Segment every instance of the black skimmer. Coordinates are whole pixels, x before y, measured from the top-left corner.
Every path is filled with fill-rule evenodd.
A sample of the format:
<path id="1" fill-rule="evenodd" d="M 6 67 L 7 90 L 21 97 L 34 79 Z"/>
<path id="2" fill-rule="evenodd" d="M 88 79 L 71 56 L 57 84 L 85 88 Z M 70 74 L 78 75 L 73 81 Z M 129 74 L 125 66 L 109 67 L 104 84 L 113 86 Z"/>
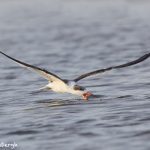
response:
<path id="1" fill-rule="evenodd" d="M 35 66 L 33 65 L 28 64 L 21 61 L 9 56 L 1 51 L 0 52 L 0 53 L 7 57 L 8 58 L 14 61 L 20 65 L 39 74 L 40 75 L 44 78 L 48 80 L 49 83 L 42 89 L 47 89 L 51 90 L 55 92 L 64 93 L 70 93 L 75 95 L 82 96 L 82 97 L 84 100 L 88 100 L 89 97 L 94 95 L 84 87 L 77 84 L 77 82 L 89 76 L 95 75 L 101 73 L 103 73 L 110 70 L 122 68 L 134 65 L 139 63 L 145 60 L 149 57 L 150 57 L 150 53 L 146 54 L 139 58 L 133 61 L 119 65 L 114 66 L 103 69 L 99 69 L 94 71 L 83 74 L 80 76 L 72 80 L 69 80 L 63 79 L 58 76 L 57 75 L 46 70 Z"/>

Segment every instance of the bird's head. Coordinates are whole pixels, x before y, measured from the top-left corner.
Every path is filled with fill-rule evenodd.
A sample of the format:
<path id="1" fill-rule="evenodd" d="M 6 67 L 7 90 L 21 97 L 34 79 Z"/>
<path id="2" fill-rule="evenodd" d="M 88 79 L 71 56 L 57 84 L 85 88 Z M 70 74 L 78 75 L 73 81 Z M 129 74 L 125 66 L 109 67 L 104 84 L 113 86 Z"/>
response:
<path id="1" fill-rule="evenodd" d="M 93 95 L 91 92 L 88 91 L 84 93 L 83 92 L 82 96 L 84 100 L 88 100 L 89 97 Z"/>

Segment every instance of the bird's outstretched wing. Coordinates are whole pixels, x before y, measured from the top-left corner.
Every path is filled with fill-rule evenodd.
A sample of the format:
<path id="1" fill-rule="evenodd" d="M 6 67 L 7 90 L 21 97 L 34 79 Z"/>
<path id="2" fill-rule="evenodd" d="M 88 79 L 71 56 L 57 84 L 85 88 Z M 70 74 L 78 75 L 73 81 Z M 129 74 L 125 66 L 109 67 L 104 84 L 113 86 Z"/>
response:
<path id="1" fill-rule="evenodd" d="M 37 73 L 43 77 L 44 78 L 51 82 L 55 81 L 59 82 L 63 82 L 64 83 L 63 79 L 62 79 L 56 75 L 46 70 L 32 65 L 28 64 L 16 59 L 9 56 L 1 51 L 0 52 L 0 53 L 7 57 L 8 58 L 14 61 L 23 67 L 24 67 Z"/>
<path id="2" fill-rule="evenodd" d="M 78 81 L 89 76 L 95 75 L 99 73 L 101 73 L 112 70 L 113 69 L 117 69 L 131 66 L 139 63 L 145 60 L 149 57 L 150 57 L 150 53 L 146 54 L 139 58 L 133 61 L 120 65 L 110 67 L 103 69 L 96 70 L 88 73 L 83 74 L 75 79 L 74 80 L 75 82 L 79 82 Z"/>

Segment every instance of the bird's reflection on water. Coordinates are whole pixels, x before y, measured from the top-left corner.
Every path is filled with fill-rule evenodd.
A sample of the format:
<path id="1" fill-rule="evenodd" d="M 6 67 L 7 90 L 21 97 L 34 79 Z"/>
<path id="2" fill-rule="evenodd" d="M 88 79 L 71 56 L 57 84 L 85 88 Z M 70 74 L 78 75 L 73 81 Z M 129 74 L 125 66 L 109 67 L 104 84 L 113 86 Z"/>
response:
<path id="1" fill-rule="evenodd" d="M 76 99 L 52 99 L 40 100 L 36 101 L 36 103 L 43 104 L 50 107 L 60 106 L 75 105 L 84 105 L 93 104 L 97 104 L 102 103 L 102 99 L 99 98 L 102 97 L 100 98 L 104 97 L 100 95 L 97 95 L 93 98 L 88 99 L 90 100 Z"/>

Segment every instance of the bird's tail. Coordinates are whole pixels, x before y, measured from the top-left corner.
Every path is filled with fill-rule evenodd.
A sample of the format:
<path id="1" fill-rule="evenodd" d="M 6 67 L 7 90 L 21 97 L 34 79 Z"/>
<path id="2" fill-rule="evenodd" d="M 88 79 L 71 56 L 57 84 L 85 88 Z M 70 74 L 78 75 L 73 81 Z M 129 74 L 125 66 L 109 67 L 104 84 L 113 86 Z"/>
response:
<path id="1" fill-rule="evenodd" d="M 37 90 L 42 91 L 48 91 L 52 89 L 46 85 L 47 86 L 42 87 L 39 89 Z"/>

